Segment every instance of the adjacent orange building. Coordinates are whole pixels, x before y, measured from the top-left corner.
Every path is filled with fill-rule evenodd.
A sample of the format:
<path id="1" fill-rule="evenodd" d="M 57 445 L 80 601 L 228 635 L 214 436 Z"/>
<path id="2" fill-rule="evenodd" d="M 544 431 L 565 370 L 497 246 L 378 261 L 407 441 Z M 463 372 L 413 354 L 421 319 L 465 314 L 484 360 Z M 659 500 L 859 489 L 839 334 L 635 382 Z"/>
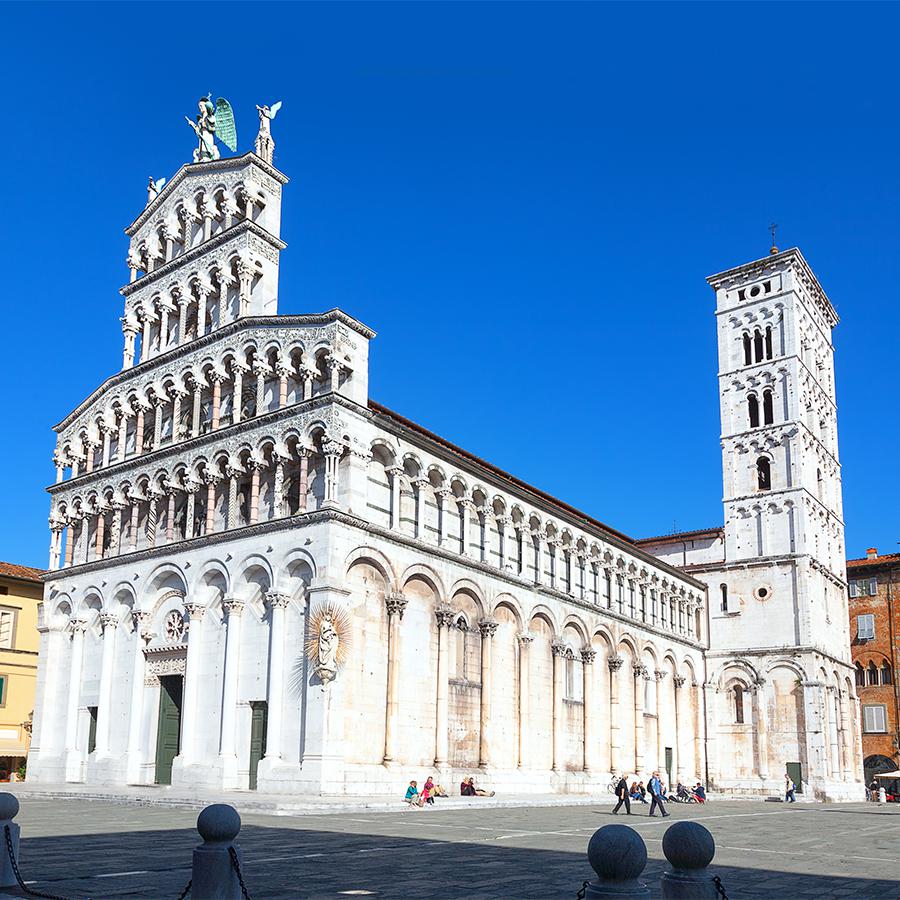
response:
<path id="1" fill-rule="evenodd" d="M 876 548 L 870 548 L 865 558 L 847 560 L 851 645 L 859 697 L 865 778 L 867 785 L 878 772 L 894 771 L 900 768 L 900 702 L 896 677 L 898 644 L 900 640 L 900 613 L 897 602 L 900 597 L 900 553 L 879 555 Z"/>

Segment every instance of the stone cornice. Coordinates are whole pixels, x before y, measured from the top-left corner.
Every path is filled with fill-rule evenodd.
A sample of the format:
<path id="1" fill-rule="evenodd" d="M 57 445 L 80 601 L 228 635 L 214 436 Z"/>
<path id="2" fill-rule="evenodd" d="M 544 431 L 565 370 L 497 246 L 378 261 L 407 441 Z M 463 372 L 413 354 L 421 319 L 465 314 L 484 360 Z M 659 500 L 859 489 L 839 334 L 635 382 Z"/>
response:
<path id="1" fill-rule="evenodd" d="M 230 338 L 244 329 L 253 327 L 274 328 L 304 327 L 314 325 L 322 325 L 339 322 L 367 339 L 373 339 L 376 333 L 338 308 L 334 308 L 326 312 L 319 314 L 265 316 L 251 316 L 238 319 L 208 334 L 179 346 L 170 349 L 134 366 L 119 371 L 105 380 L 67 416 L 52 428 L 57 433 L 66 428 L 90 405 L 111 389 L 155 368 L 185 356 L 197 350 L 208 347 Z"/>
<path id="2" fill-rule="evenodd" d="M 767 657 L 775 663 L 784 658 L 791 658 L 799 662 L 799 657 L 805 654 L 815 654 L 836 664 L 845 667 L 852 673 L 853 669 L 853 660 L 838 657 L 820 647 L 813 645 L 805 645 L 799 646 L 785 645 L 783 646 L 731 649 L 722 648 L 708 649 L 706 655 L 708 660 L 719 659 L 750 657 Z"/>
<path id="3" fill-rule="evenodd" d="M 283 250 L 288 245 L 249 219 L 243 219 L 225 230 L 217 234 L 181 255 L 170 260 L 134 281 L 120 288 L 118 292 L 127 298 L 138 290 L 150 285 L 199 258 L 247 232 L 252 234 L 267 242 L 277 250 Z"/>
<path id="4" fill-rule="evenodd" d="M 128 236 L 135 234 L 153 215 L 164 202 L 187 177 L 191 175 L 225 171 L 242 168 L 250 163 L 258 167 L 267 175 L 283 185 L 288 184 L 289 178 L 252 152 L 247 152 L 241 156 L 190 164 L 184 164 L 164 186 L 155 199 L 151 202 L 125 231 Z"/>
<path id="5" fill-rule="evenodd" d="M 803 560 L 809 560 L 811 567 L 821 572 L 838 587 L 846 588 L 846 581 L 838 574 L 829 569 L 825 564 L 818 561 L 810 554 L 788 554 L 790 555 L 768 556 L 729 562 L 721 561 L 706 563 L 698 563 L 690 565 L 690 571 L 698 573 L 725 572 L 725 571 L 753 569 L 775 565 L 788 565 L 795 564 Z"/>
<path id="6" fill-rule="evenodd" d="M 161 546 L 141 550 L 45 573 L 41 578 L 45 585 L 61 578 L 68 578 L 136 562 L 190 552 L 206 547 L 320 523 L 334 523 L 356 528 L 400 546 L 415 549 L 515 586 L 525 595 L 530 594 L 544 595 L 633 627 L 638 627 L 678 644 L 704 651 L 707 645 L 596 605 L 493 567 L 487 564 L 371 523 L 359 517 L 335 508 L 326 507 L 319 510 L 193 538 Z"/>

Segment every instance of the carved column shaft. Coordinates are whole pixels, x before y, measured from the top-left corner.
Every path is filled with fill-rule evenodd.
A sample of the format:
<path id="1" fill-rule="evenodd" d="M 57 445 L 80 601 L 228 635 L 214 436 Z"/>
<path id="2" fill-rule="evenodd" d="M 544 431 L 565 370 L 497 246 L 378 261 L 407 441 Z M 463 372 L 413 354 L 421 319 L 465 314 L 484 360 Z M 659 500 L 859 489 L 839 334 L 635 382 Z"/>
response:
<path id="1" fill-rule="evenodd" d="M 400 659 L 400 641 L 401 635 L 400 626 L 407 601 L 402 594 L 392 594 L 385 600 L 388 618 L 388 651 L 386 713 L 384 764 L 389 765 L 396 761 L 397 751 L 397 739 L 399 731 Z"/>

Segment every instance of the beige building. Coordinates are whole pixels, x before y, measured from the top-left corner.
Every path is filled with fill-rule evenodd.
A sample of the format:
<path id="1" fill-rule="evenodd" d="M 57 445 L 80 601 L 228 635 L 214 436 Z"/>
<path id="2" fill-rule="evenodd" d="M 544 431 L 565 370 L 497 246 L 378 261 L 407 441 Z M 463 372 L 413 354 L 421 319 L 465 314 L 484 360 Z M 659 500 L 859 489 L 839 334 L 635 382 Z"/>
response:
<path id="1" fill-rule="evenodd" d="M 31 734 L 31 719 L 34 707 L 39 639 L 37 628 L 37 611 L 43 590 L 41 579 L 42 570 L 0 561 L 0 781 L 8 781 L 24 762 L 27 757 Z"/>

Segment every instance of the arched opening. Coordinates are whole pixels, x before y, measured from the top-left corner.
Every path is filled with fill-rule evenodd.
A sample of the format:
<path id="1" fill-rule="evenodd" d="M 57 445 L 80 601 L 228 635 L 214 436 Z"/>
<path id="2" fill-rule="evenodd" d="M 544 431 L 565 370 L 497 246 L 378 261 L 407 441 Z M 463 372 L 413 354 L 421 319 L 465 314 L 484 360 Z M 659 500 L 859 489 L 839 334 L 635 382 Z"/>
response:
<path id="1" fill-rule="evenodd" d="M 865 671 L 863 667 L 860 663 L 856 663 L 855 668 L 855 683 L 857 687 L 865 687 Z"/>
<path id="2" fill-rule="evenodd" d="M 770 460 L 766 457 L 759 457 L 756 462 L 757 482 L 758 491 L 766 491 L 771 489 L 771 475 Z"/>
<path id="3" fill-rule="evenodd" d="M 727 585 L 723 583 L 720 585 L 721 597 L 721 611 L 726 612 L 728 609 L 728 590 Z"/>
<path id="4" fill-rule="evenodd" d="M 752 362 L 752 351 L 751 338 L 749 333 L 744 333 L 743 338 L 744 364 L 749 366 Z"/>
<path id="5" fill-rule="evenodd" d="M 763 336 L 759 329 L 755 329 L 753 342 L 754 344 L 754 353 L 756 363 L 763 361 L 764 355 Z"/>
<path id="6" fill-rule="evenodd" d="M 867 669 L 867 686 L 877 686 L 879 683 L 879 672 L 874 662 L 869 662 Z"/>
<path id="7" fill-rule="evenodd" d="M 772 390 L 765 390 L 763 393 L 763 423 L 766 425 L 772 425 L 774 420 L 773 397 Z"/>
<path id="8" fill-rule="evenodd" d="M 748 407 L 749 427 L 754 428 L 758 427 L 760 423 L 759 418 L 759 405 L 757 397 L 752 394 L 748 396 Z"/>
<path id="9" fill-rule="evenodd" d="M 773 340 L 772 327 L 767 325 L 765 332 L 765 355 L 767 360 L 771 360 L 773 357 Z"/>
<path id="10" fill-rule="evenodd" d="M 892 685 L 892 670 L 890 664 L 885 661 L 881 668 L 881 685 Z"/>
<path id="11" fill-rule="evenodd" d="M 734 710 L 734 720 L 736 724 L 744 724 L 745 720 L 744 715 L 744 687 L 738 684 L 734 686 L 733 690 Z"/>

